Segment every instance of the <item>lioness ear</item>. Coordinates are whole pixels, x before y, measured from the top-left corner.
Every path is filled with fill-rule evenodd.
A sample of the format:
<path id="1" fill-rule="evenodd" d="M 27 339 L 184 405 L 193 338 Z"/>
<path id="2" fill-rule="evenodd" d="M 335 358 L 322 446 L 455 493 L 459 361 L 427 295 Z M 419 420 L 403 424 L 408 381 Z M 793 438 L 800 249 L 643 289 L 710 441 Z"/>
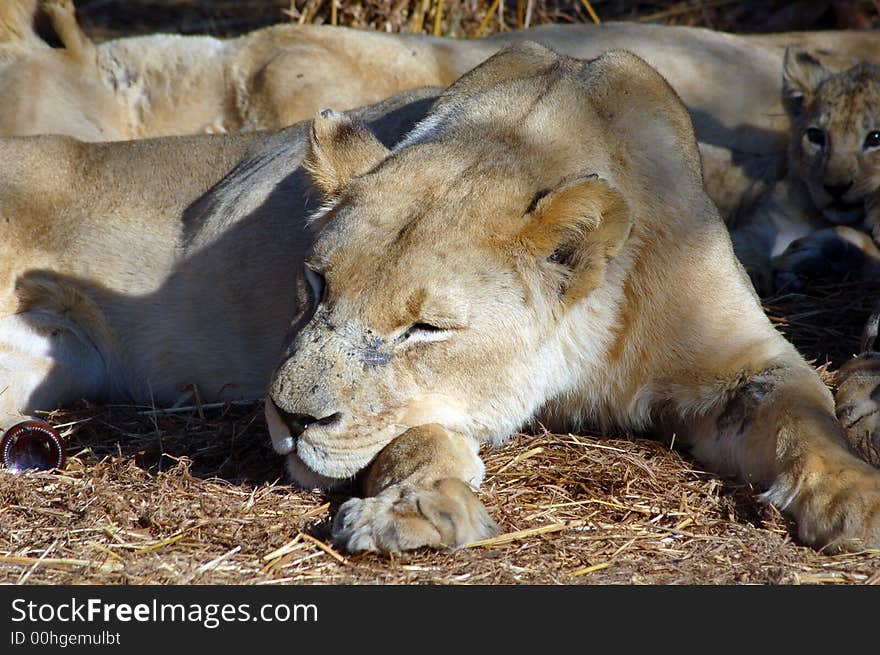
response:
<path id="1" fill-rule="evenodd" d="M 531 220 L 517 237 L 519 248 L 538 260 L 549 275 L 554 276 L 562 299 L 567 302 L 576 300 L 587 295 L 601 283 L 609 260 L 616 256 L 629 235 L 632 225 L 631 215 L 623 196 L 602 179 L 593 175 L 566 181 L 555 189 L 537 196 L 528 214 Z"/>
<path id="2" fill-rule="evenodd" d="M 820 84 L 832 74 L 824 66 L 810 54 L 789 46 L 785 52 L 783 64 L 783 101 L 790 114 L 795 115 L 800 113 L 804 105 L 809 102 Z"/>
<path id="3" fill-rule="evenodd" d="M 302 164 L 311 175 L 316 186 L 327 196 L 334 196 L 350 180 L 370 170 L 384 159 L 390 152 L 364 125 L 353 121 L 345 115 L 328 109 L 317 112 L 312 124 L 307 154 Z"/>

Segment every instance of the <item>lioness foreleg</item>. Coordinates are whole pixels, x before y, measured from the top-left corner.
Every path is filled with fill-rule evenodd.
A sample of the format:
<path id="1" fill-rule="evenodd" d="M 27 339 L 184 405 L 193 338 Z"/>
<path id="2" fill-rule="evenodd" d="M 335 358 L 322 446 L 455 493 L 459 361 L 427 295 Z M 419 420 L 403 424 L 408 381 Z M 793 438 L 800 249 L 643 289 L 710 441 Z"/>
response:
<path id="1" fill-rule="evenodd" d="M 781 364 L 752 376 L 739 385 L 727 403 L 706 422 L 702 422 L 692 441 L 695 455 L 718 470 L 727 470 L 746 480 L 767 488 L 764 498 L 792 516 L 798 524 L 799 536 L 806 543 L 833 551 L 880 546 L 880 472 L 855 456 L 849 447 L 846 436 L 834 413 L 834 405 L 829 391 L 814 372 L 805 366 Z"/>
<path id="2" fill-rule="evenodd" d="M 364 483 L 365 498 L 354 498 L 343 504 L 334 520 L 332 532 L 336 542 L 350 551 L 396 552 L 425 546 L 438 547 L 456 547 L 493 535 L 498 529 L 472 490 L 483 478 L 483 466 L 467 439 L 449 432 L 437 424 L 414 427 L 398 437 L 382 450 L 367 471 Z"/>

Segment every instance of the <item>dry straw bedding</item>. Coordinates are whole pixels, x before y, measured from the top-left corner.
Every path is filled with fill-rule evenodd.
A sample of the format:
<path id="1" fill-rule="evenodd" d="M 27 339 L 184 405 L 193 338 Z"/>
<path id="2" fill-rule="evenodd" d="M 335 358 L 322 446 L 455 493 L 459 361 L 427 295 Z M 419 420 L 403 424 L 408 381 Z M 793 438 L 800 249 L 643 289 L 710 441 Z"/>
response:
<path id="1" fill-rule="evenodd" d="M 0 582 L 36 584 L 94 583 L 103 584 L 360 584 L 364 583 L 419 584 L 868 584 L 880 582 L 880 551 L 828 557 L 792 540 L 792 525 L 772 507 L 758 503 L 756 489 L 702 471 L 698 464 L 663 441 L 624 435 L 613 436 L 548 434 L 517 435 L 503 448 L 485 450 L 488 476 L 479 495 L 501 527 L 501 537 L 454 552 L 419 551 L 391 557 L 338 553 L 329 541 L 329 518 L 346 495 L 302 492 L 284 484 L 280 459 L 270 450 L 260 405 L 255 404 L 159 411 L 143 407 L 83 407 L 49 416 L 69 434 L 71 458 L 64 472 L 15 474 L 0 470 Z M 861 325 L 878 293 L 876 285 L 846 284 L 768 299 L 767 312 L 805 353 L 824 353 L 815 364 L 833 387 L 835 367 L 855 350 Z"/>
<path id="2" fill-rule="evenodd" d="M 335 494 L 303 492 L 285 485 L 280 458 L 271 452 L 259 403 L 158 411 L 148 407 L 80 407 L 48 416 L 69 437 L 71 455 L 64 471 L 15 475 L 0 469 L 0 583 L 51 584 L 363 584 L 880 584 L 880 551 L 828 556 L 798 545 L 792 538 L 793 526 L 773 508 L 759 503 L 756 489 L 711 475 L 660 437 L 536 434 L 514 436 L 505 448 L 485 450 L 487 477 L 479 495 L 501 527 L 499 538 L 452 552 L 421 551 L 395 556 L 338 553 L 329 540 L 329 518 L 352 489 Z M 836 368 L 856 351 L 860 329 L 880 291 L 875 284 L 860 283 L 815 288 L 803 294 L 784 294 L 765 301 L 768 315 L 817 367 L 832 388 Z M 121 36 L 119 24 L 131 31 L 181 30 L 180 23 L 168 24 L 169 15 L 188 16 L 188 31 L 236 32 L 258 26 L 247 20 L 272 22 L 291 3 L 266 1 L 239 2 L 176 0 L 119 3 L 78 0 L 82 20 L 95 36 Z M 472 34 L 483 22 L 485 33 L 513 27 L 532 3 L 532 23 L 588 20 L 584 2 L 503 2 L 505 25 L 484 1 L 447 2 L 445 18 L 436 26 L 437 1 L 337 3 L 338 23 L 405 30 L 425 7 L 421 30 Z M 603 18 L 644 18 L 733 29 L 754 26 L 787 3 L 756 3 L 592 2 Z M 298 21 L 305 4 L 318 8 L 305 21 L 331 22 L 330 4 L 295 2 L 292 19 Z"/>

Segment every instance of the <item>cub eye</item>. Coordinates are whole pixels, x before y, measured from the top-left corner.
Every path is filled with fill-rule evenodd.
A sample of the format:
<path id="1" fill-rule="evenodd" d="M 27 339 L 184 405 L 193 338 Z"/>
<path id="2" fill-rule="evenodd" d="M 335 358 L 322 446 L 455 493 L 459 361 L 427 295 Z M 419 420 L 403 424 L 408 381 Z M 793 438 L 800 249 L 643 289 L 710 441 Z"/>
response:
<path id="1" fill-rule="evenodd" d="M 863 149 L 868 149 L 873 148 L 880 147 L 880 131 L 871 131 L 865 138 L 863 146 Z"/>
<path id="2" fill-rule="evenodd" d="M 304 274 L 312 295 L 313 302 L 319 305 L 324 299 L 326 288 L 326 280 L 324 274 L 311 268 L 307 264 L 304 267 Z"/>
<path id="3" fill-rule="evenodd" d="M 826 136 L 823 130 L 816 128 L 812 127 L 805 130 L 805 135 L 808 140 L 815 145 L 822 147 L 826 144 Z"/>

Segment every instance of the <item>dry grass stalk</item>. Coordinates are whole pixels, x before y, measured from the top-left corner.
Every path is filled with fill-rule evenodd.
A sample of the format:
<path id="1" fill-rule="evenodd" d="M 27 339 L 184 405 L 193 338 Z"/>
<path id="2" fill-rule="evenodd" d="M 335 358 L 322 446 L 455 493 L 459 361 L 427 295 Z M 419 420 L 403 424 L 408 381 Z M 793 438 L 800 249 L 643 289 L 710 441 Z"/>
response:
<path id="1" fill-rule="evenodd" d="M 640 22 L 652 22 L 666 20 L 670 18 L 677 17 L 687 14 L 704 11 L 709 8 L 716 8 L 735 3 L 738 0 L 704 0 L 697 4 L 679 3 L 671 8 L 640 16 L 637 20 Z"/>
<path id="2" fill-rule="evenodd" d="M 480 22 L 475 34 L 475 36 L 482 36 L 484 33 L 496 9 L 498 8 L 500 0 L 492 0 L 492 3 Z"/>
<path id="3" fill-rule="evenodd" d="M 569 574 L 572 577 L 578 577 L 592 573 L 598 571 L 605 569 L 613 565 L 613 562 L 609 561 L 601 563 L 594 565 L 585 567 L 577 570 Z"/>
<path id="4" fill-rule="evenodd" d="M 435 14 L 433 30 L 432 32 L 434 36 L 440 36 L 442 33 L 442 26 L 443 16 L 444 0 L 438 0 L 435 9 Z"/>
<path id="5" fill-rule="evenodd" d="M 321 550 L 329 555 L 334 559 L 342 564 L 346 564 L 347 560 L 335 550 L 323 542 L 308 534 L 302 532 L 302 538 L 318 547 Z"/>
<path id="6" fill-rule="evenodd" d="M 509 543 L 518 540 L 539 535 L 552 533 L 583 526 L 584 522 L 575 521 L 570 523 L 544 525 L 533 528 L 519 530 L 494 537 L 481 540 L 470 543 L 465 546 L 469 548 L 484 547 L 491 547 Z"/>
<path id="7" fill-rule="evenodd" d="M 592 21 L 596 24 L 600 24 L 601 22 L 598 16 L 592 6 L 589 0 L 581 0 L 582 5 L 583 5 L 590 17 Z"/>

